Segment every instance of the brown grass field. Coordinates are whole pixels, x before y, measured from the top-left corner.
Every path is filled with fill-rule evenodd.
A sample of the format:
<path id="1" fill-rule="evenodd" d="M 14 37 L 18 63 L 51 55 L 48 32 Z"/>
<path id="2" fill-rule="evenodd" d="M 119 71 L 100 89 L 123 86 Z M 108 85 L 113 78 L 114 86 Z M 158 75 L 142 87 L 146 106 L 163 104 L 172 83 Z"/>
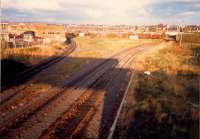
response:
<path id="1" fill-rule="evenodd" d="M 138 67 L 134 74 L 134 79 L 131 86 L 124 106 L 122 110 L 120 118 L 117 125 L 117 129 L 115 133 L 115 138 L 131 138 L 138 139 L 142 138 L 155 139 L 195 139 L 199 138 L 199 86 L 200 82 L 199 78 L 200 68 L 200 43 L 196 41 L 196 37 L 188 39 L 184 39 L 182 47 L 179 47 L 179 44 L 175 43 L 170 44 L 165 48 L 160 50 L 160 51 L 147 56 L 134 65 Z M 150 71 L 151 75 L 144 74 L 144 71 Z"/>
<path id="2" fill-rule="evenodd" d="M 50 57 L 51 56 L 57 55 L 62 52 L 65 47 L 67 47 L 66 45 L 62 44 L 54 44 L 49 46 L 41 45 L 28 47 L 16 48 L 7 48 L 1 49 L 1 60 L 5 59 L 14 60 L 25 64 L 26 65 L 30 66 L 36 64 L 37 64 L 42 61 Z"/>

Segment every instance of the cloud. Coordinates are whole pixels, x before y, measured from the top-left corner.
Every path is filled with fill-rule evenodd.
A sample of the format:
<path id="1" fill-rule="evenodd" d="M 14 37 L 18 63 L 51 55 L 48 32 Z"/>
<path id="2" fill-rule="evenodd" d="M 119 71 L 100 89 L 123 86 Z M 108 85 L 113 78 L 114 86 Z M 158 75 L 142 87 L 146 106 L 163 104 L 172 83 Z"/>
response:
<path id="1" fill-rule="evenodd" d="M 192 1 L 189 2 L 185 0 L 183 1 L 168 1 L 167 3 L 167 1 L 154 4 L 150 5 L 148 6 L 150 7 L 147 7 L 148 12 L 149 12 L 154 15 L 160 16 L 160 17 L 164 16 L 167 17 L 175 15 L 173 14 L 178 14 L 189 11 L 200 11 L 200 9 L 197 7 L 200 6 L 200 2 L 190 0 Z"/>
<path id="2" fill-rule="evenodd" d="M 31 12 L 25 12 L 20 10 L 12 9 L 2 9 L 2 16 L 3 20 L 10 21 L 35 21 L 33 20 L 34 18 L 34 14 Z"/>
<path id="3" fill-rule="evenodd" d="M 69 0 L 2 0 L 2 14 L 4 18 L 6 17 L 10 19 L 16 20 L 20 20 L 20 14 L 24 15 L 24 19 L 38 21 L 43 21 L 63 23 L 86 23 L 109 24 L 154 24 L 164 22 L 168 22 L 166 18 L 175 20 L 174 22 L 178 21 L 173 17 L 183 16 L 183 13 L 188 15 L 184 17 L 185 23 L 192 18 L 187 16 L 198 17 L 200 14 L 196 12 L 197 14 L 193 16 L 192 12 L 199 11 L 200 4 L 199 0 L 167 0 L 163 1 L 159 0 L 140 0 L 138 1 L 132 0 L 73 0 L 75 1 Z M 193 21 L 194 23 L 199 22 L 196 17 Z"/>
<path id="4" fill-rule="evenodd" d="M 174 15 L 168 18 L 167 19 L 166 23 L 167 22 L 171 24 L 175 24 L 174 23 L 181 25 L 192 24 L 199 24 L 200 22 L 198 18 L 196 17 L 199 17 L 200 13 L 200 11 L 184 11 L 186 12 L 182 12 Z"/>
<path id="5" fill-rule="evenodd" d="M 150 14 L 155 16 L 158 19 L 163 22 L 172 24 L 196 24 L 199 22 L 200 22 L 197 17 L 200 16 L 200 10 L 199 5 L 200 7 L 200 1 L 192 0 L 177 0 L 173 1 L 169 0 L 168 1 L 160 2 L 153 4 L 149 5 L 146 9 Z"/>
<path id="6" fill-rule="evenodd" d="M 61 6 L 58 1 L 54 0 L 2 0 L 2 7 L 5 8 L 11 8 L 21 10 L 60 10 L 61 8 Z"/>

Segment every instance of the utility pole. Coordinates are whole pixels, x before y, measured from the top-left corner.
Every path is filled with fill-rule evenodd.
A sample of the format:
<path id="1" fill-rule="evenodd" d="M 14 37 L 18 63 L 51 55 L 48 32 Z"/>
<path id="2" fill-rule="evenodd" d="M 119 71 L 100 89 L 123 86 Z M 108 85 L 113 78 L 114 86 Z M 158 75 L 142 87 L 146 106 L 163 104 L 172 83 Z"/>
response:
<path id="1" fill-rule="evenodd" d="M 180 30 L 179 28 L 180 34 L 180 47 L 182 47 L 182 38 L 184 25 L 183 23 L 181 26 L 180 24 Z M 184 23 L 184 21 L 181 22 Z"/>
<path id="2" fill-rule="evenodd" d="M 180 47 L 182 47 L 182 33 L 184 32 L 180 32 Z"/>

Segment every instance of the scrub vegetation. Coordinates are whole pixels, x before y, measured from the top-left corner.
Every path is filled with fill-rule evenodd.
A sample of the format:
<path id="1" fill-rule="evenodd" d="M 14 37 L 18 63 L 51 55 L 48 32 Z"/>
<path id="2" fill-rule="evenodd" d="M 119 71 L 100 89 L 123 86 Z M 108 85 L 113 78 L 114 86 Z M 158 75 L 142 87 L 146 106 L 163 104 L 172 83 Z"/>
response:
<path id="1" fill-rule="evenodd" d="M 1 60 L 7 59 L 8 60 L 13 60 L 18 62 L 23 63 L 28 66 L 33 66 L 31 65 L 37 64 L 46 59 L 50 57 L 50 56 L 54 56 L 58 54 L 63 51 L 63 49 L 67 46 L 62 44 L 61 44 L 58 44 L 54 45 L 49 45 L 51 46 L 42 45 L 29 47 L 15 48 L 7 48 L 1 49 Z"/>
<path id="2" fill-rule="evenodd" d="M 117 125 L 117 129 L 115 133 L 115 138 L 131 138 L 138 139 L 142 138 L 157 139 L 169 139 L 167 138 L 176 139 L 195 139 L 199 138 L 199 88 L 200 80 L 199 82 L 200 64 L 200 43 L 198 39 L 193 36 L 189 39 L 183 39 L 183 43 L 182 47 L 175 43 L 170 44 L 166 47 L 157 52 L 147 56 L 136 64 L 137 69 L 134 75 L 134 79 L 128 93 L 127 99 L 122 111 L 120 119 Z M 143 74 L 146 71 L 150 71 L 150 75 Z"/>

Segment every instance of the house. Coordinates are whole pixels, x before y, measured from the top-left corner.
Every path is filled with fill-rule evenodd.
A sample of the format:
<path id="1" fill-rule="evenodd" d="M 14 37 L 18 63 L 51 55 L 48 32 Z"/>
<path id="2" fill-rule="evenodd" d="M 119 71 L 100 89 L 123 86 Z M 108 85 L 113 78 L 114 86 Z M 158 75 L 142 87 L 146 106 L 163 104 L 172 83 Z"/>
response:
<path id="1" fill-rule="evenodd" d="M 28 42 L 34 42 L 35 40 L 35 32 L 33 31 L 27 31 L 23 33 L 23 41 Z"/>
<path id="2" fill-rule="evenodd" d="M 9 37 L 8 44 L 9 47 L 15 47 L 16 46 L 15 43 L 16 34 L 9 33 Z"/>
<path id="3" fill-rule="evenodd" d="M 66 40 L 65 33 L 65 26 L 63 25 L 45 24 L 46 23 L 28 23 L 24 24 L 14 24 L 10 25 L 10 32 L 14 34 L 21 35 L 19 34 L 24 34 L 24 38 L 26 42 L 30 42 L 33 41 L 36 36 L 41 37 L 40 39 L 41 41 L 41 38 L 49 40 L 49 42 L 54 42 L 54 41 L 58 42 L 59 41 L 64 42 Z"/>
<path id="4" fill-rule="evenodd" d="M 20 35 L 15 36 L 14 45 L 14 47 L 23 47 L 24 46 L 23 35 L 24 34 L 20 34 Z"/>
<path id="5" fill-rule="evenodd" d="M 42 44 L 43 42 L 43 38 L 41 37 L 35 36 L 35 32 L 33 31 L 26 31 L 21 34 L 20 35 L 14 34 L 9 33 L 9 47 L 20 47 L 31 46 L 37 44 Z"/>

